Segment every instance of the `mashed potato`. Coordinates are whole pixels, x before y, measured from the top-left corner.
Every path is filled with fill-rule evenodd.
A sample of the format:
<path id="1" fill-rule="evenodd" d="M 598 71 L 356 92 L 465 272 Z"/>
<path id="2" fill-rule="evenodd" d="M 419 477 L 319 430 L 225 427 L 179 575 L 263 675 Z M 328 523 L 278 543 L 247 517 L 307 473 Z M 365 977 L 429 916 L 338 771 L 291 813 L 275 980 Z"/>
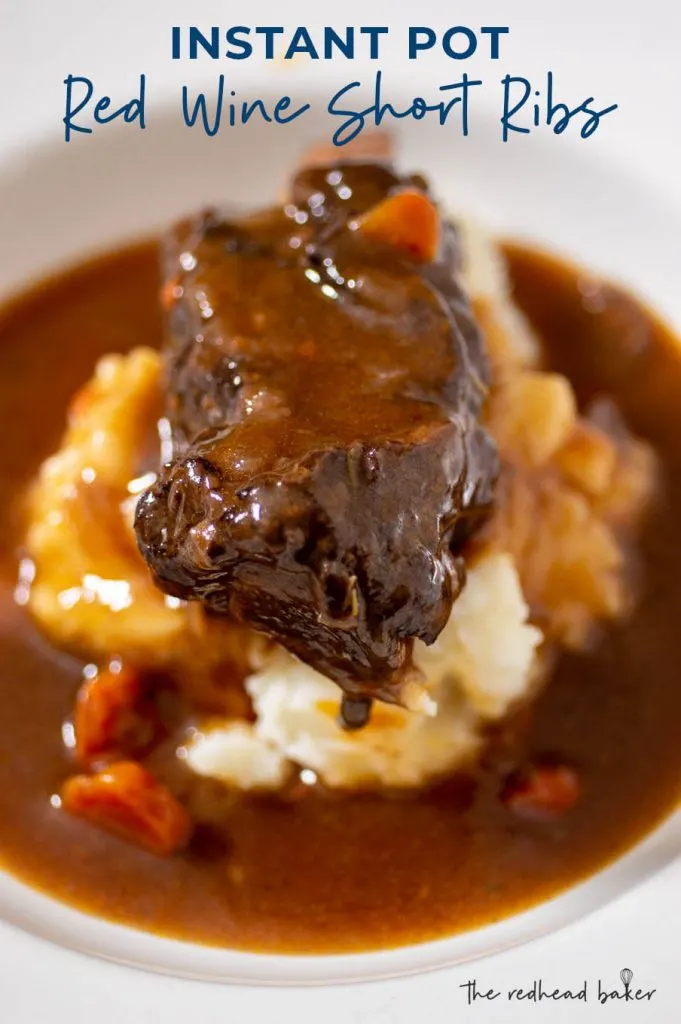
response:
<path id="1" fill-rule="evenodd" d="M 132 527 L 136 497 L 153 478 L 139 460 L 149 453 L 152 466 L 158 459 L 157 421 L 161 411 L 159 378 L 161 365 L 159 353 L 142 347 L 126 355 L 108 355 L 98 362 L 92 379 L 77 393 L 69 410 L 68 425 L 58 452 L 44 462 L 28 498 L 27 556 L 22 562 L 16 594 L 20 603 L 27 603 L 34 618 L 53 641 L 93 659 L 106 661 L 115 654 L 141 667 L 180 669 L 183 683 L 197 695 L 200 703 L 208 707 L 221 707 L 220 681 L 213 673 L 223 663 L 247 665 L 247 631 L 210 620 L 201 609 L 160 593 L 138 551 Z"/>
<path id="2" fill-rule="evenodd" d="M 219 778 L 231 786 L 268 788 L 281 785 L 291 761 L 312 772 L 330 787 L 390 786 L 403 787 L 417 786 L 471 759 L 478 749 L 480 726 L 501 717 L 528 688 L 536 648 L 541 640 L 541 632 L 527 623 L 528 610 L 522 596 L 513 562 L 508 556 L 496 554 L 482 559 L 469 570 L 468 582 L 436 644 L 429 647 L 416 640 L 414 656 L 416 664 L 424 671 L 434 704 L 429 713 L 415 713 L 396 706 L 375 703 L 370 723 L 358 732 L 345 732 L 338 722 L 338 691 L 335 684 L 278 647 L 267 654 L 261 667 L 245 681 L 258 719 L 249 728 L 242 723 L 223 724 L 195 734 L 187 748 L 187 761 L 194 771 Z"/>
<path id="3" fill-rule="evenodd" d="M 467 292 L 471 298 L 477 318 L 486 337 L 487 350 L 495 375 L 510 367 L 530 369 L 538 364 L 540 353 L 540 345 L 524 315 L 512 301 L 505 263 L 501 251 L 492 238 L 478 222 L 457 213 L 455 217 L 462 253 L 461 273 Z"/>
<path id="4" fill-rule="evenodd" d="M 29 527 L 25 542 L 36 569 L 29 596 L 31 612 L 48 634 L 67 647 L 91 648 L 93 653 L 165 649 L 186 626 L 173 601 L 160 600 L 124 519 L 123 503 L 131 496 L 130 481 L 135 477 L 139 450 L 148 447 L 148 427 L 155 422 L 159 406 L 159 355 L 147 349 L 139 349 L 127 356 L 107 356 L 97 364 L 93 378 L 75 397 L 70 407 L 67 430 L 57 453 L 43 463 L 29 498 Z"/>

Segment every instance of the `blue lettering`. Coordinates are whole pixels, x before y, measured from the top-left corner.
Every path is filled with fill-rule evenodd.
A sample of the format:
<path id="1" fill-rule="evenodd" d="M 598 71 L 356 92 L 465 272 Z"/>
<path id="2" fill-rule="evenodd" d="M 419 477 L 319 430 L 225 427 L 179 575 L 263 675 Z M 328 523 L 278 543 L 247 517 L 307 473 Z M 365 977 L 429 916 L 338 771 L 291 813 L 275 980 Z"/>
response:
<path id="1" fill-rule="evenodd" d="M 294 120 L 304 114 L 312 105 L 308 103 L 304 104 L 287 116 L 283 116 L 283 111 L 287 110 L 291 104 L 291 100 L 289 96 L 284 96 L 277 101 L 274 108 L 274 121 L 280 124 L 286 124 Z"/>
<path id="2" fill-rule="evenodd" d="M 370 27 L 365 26 L 360 28 L 360 33 L 369 35 L 370 39 L 370 59 L 374 60 L 379 58 L 379 39 L 380 35 L 388 34 L 389 30 L 388 27 L 383 26 L 379 27 L 376 26 Z"/>
<path id="3" fill-rule="evenodd" d="M 326 28 L 324 38 L 324 58 L 328 60 L 333 58 L 333 54 L 334 48 L 338 49 L 343 56 L 350 59 L 354 58 L 354 29 L 351 27 L 347 27 L 344 41 L 340 36 L 333 28 Z"/>
<path id="4" fill-rule="evenodd" d="M 448 29 L 443 38 L 442 44 L 445 53 L 450 57 L 457 60 L 466 59 L 473 55 L 477 47 L 477 40 L 474 32 L 470 29 L 463 26 L 458 26 Z M 455 51 L 452 46 L 452 40 L 456 34 L 463 34 L 467 40 L 468 44 L 466 48 L 463 52 Z"/>
<path id="5" fill-rule="evenodd" d="M 238 60 L 245 59 L 251 56 L 253 49 L 252 44 L 246 39 L 239 38 L 242 36 L 250 34 L 250 28 L 243 26 L 233 26 L 226 30 L 226 41 L 229 47 L 226 52 L 227 58 Z M 236 53 L 230 48 L 234 46 L 239 48 Z"/>
<path id="6" fill-rule="evenodd" d="M 265 36 L 265 59 L 270 60 L 274 59 L 274 36 L 284 34 L 284 28 L 280 26 L 276 27 L 270 26 L 256 27 L 255 33 Z"/>
<path id="7" fill-rule="evenodd" d="M 92 96 L 94 89 L 92 81 L 86 77 L 69 75 L 64 81 L 66 88 L 66 111 L 63 120 L 65 127 L 65 141 L 69 142 L 71 138 L 71 132 L 91 133 L 93 129 L 73 124 L 73 119 L 88 103 Z M 84 85 L 86 90 L 85 96 L 77 106 L 72 107 L 72 97 L 73 87 L 75 84 Z"/>
<path id="8" fill-rule="evenodd" d="M 513 122 L 513 117 L 527 106 L 526 117 L 535 128 L 545 125 L 556 135 L 562 135 L 573 122 L 577 123 L 581 121 L 580 136 L 584 139 L 589 138 L 598 128 L 603 117 L 617 109 L 619 105 L 615 104 L 596 110 L 594 97 L 590 96 L 574 107 L 554 99 L 554 75 L 550 70 L 547 74 L 547 86 L 544 100 L 541 90 L 533 89 L 531 82 L 523 77 L 507 75 L 500 81 L 504 88 L 502 124 L 502 138 L 505 143 L 513 132 L 528 135 L 532 129 Z M 531 107 L 527 104 L 532 94 L 536 98 Z"/>
<path id="9" fill-rule="evenodd" d="M 111 106 L 111 97 L 104 95 L 96 102 L 92 114 L 95 124 L 107 124 L 121 117 L 128 124 L 138 121 L 142 130 L 146 129 L 145 110 L 146 77 L 143 73 L 140 77 L 139 94 L 109 113 Z M 63 120 L 65 127 L 65 141 L 70 143 L 72 133 L 77 132 L 89 134 L 93 132 L 93 128 L 75 124 L 74 119 L 89 103 L 93 96 L 94 88 L 92 81 L 84 77 L 70 75 L 64 81 L 66 88 L 66 111 Z M 85 86 L 85 94 L 75 106 L 73 102 L 73 84 Z"/>
<path id="10" fill-rule="evenodd" d="M 586 139 L 592 135 L 598 128 L 602 117 L 618 108 L 618 104 L 613 104 L 599 111 L 593 111 L 587 106 L 584 107 L 584 112 L 590 115 L 582 127 L 580 134 L 582 138 Z M 593 100 L 593 96 L 586 101 L 587 104 Z"/>
<path id="11" fill-rule="evenodd" d="M 271 123 L 272 119 L 267 111 L 263 99 L 256 99 L 250 105 L 246 102 L 242 102 L 242 123 L 246 124 L 253 114 L 258 111 L 266 122 Z"/>
<path id="12" fill-rule="evenodd" d="M 471 87 L 482 86 L 482 80 L 471 80 L 464 72 L 461 82 L 441 86 L 439 91 L 444 92 L 461 89 L 461 95 L 457 96 L 447 104 L 440 104 L 440 124 L 443 125 L 447 122 L 450 112 L 460 103 L 461 107 L 462 129 L 462 136 L 467 137 L 469 133 L 469 91 Z"/>
<path id="13" fill-rule="evenodd" d="M 487 34 L 491 36 L 490 45 L 490 58 L 494 60 L 499 59 L 499 36 L 509 33 L 509 27 L 484 27 L 480 30 L 482 34 Z"/>
<path id="14" fill-rule="evenodd" d="M 382 99 L 382 71 L 377 71 L 375 78 L 374 102 L 369 106 L 359 111 L 340 106 L 340 101 L 362 85 L 359 81 L 352 82 L 340 89 L 330 100 L 327 108 L 330 115 L 345 118 L 339 128 L 334 132 L 332 140 L 335 145 L 340 147 L 348 143 L 363 131 L 369 118 L 373 117 L 374 125 L 378 126 L 388 117 L 399 119 L 411 117 L 417 120 L 421 120 L 431 113 L 437 114 L 441 125 L 446 124 L 450 114 L 455 107 L 460 106 L 462 122 L 462 135 L 468 135 L 468 104 L 471 87 L 482 85 L 482 80 L 472 80 L 464 74 L 461 81 L 438 87 L 440 92 L 450 92 L 456 90 L 459 94 L 447 103 L 443 100 L 429 105 L 423 97 L 415 97 L 405 109 L 398 109 L 391 103 Z"/>
<path id="15" fill-rule="evenodd" d="M 419 51 L 431 49 L 435 44 L 437 37 L 435 32 L 432 28 L 426 27 L 410 27 L 408 39 L 408 56 L 410 60 L 416 59 Z M 420 41 L 420 37 L 424 37 L 424 42 Z"/>
<path id="16" fill-rule="evenodd" d="M 355 138 L 362 130 L 364 126 L 364 117 L 363 113 L 336 107 L 338 102 L 351 91 L 361 86 L 361 82 L 354 81 L 341 88 L 331 99 L 328 105 L 328 111 L 330 115 L 347 117 L 345 122 L 335 131 L 332 140 L 334 145 L 341 146 Z"/>
<path id="17" fill-rule="evenodd" d="M 209 54 L 212 59 L 219 59 L 220 55 L 219 30 L 217 26 L 211 27 L 211 33 L 210 40 L 206 38 L 200 30 L 194 26 L 189 26 L 189 58 L 193 60 L 197 59 L 199 47 Z"/>
<path id="18" fill-rule="evenodd" d="M 189 110 L 189 101 L 188 88 L 183 85 L 182 94 L 182 100 L 183 116 L 186 126 L 193 127 L 200 115 L 205 133 L 211 137 L 215 136 L 219 130 L 221 121 L 224 89 L 224 75 L 220 74 L 218 81 L 218 87 L 215 112 L 212 123 L 209 118 L 205 93 L 199 92 L 192 111 Z"/>
<path id="19" fill-rule="evenodd" d="M 285 54 L 285 59 L 288 60 L 297 53 L 305 53 L 315 60 L 319 59 L 319 55 L 314 45 L 308 30 L 303 26 L 299 26 L 294 33 L 288 48 Z"/>
<path id="20" fill-rule="evenodd" d="M 525 104 L 530 96 L 532 89 L 531 84 L 526 78 L 515 76 L 507 75 L 501 80 L 504 87 L 503 102 L 503 113 L 501 118 L 502 130 L 502 141 L 507 142 L 511 132 L 516 132 L 528 135 L 530 129 L 513 125 L 511 119 Z M 512 88 L 516 84 L 522 86 L 523 92 L 522 98 L 511 107 L 511 96 Z"/>
<path id="21" fill-rule="evenodd" d="M 554 134 L 562 134 L 568 126 L 573 113 L 566 104 L 559 102 L 553 103 L 553 76 L 552 72 L 548 72 L 547 79 L 547 115 L 546 124 L 553 127 Z M 555 115 L 559 113 L 560 111 L 561 115 L 555 125 L 553 124 Z M 588 103 L 594 98 L 591 97 L 586 103 Z"/>

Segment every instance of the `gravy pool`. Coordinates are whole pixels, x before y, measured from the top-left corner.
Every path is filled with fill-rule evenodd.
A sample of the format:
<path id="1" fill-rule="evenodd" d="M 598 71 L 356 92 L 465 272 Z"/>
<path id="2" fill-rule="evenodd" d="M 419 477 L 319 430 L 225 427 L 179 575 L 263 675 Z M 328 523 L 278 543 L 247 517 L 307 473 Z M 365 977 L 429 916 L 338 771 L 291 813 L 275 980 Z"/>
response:
<path id="1" fill-rule="evenodd" d="M 19 498 L 43 458 L 57 447 L 68 402 L 102 354 L 161 341 L 156 246 L 147 243 L 108 254 L 44 282 L 5 306 L 0 313 L 0 426 L 5 438 L 0 477 L 4 498 L 0 512 L 0 863 L 21 880 L 85 911 L 150 931 L 197 942 L 257 951 L 332 953 L 384 948 L 442 937 L 491 922 L 536 904 L 593 873 L 629 848 L 673 809 L 681 793 L 681 604 L 681 402 L 681 350 L 675 337 L 627 293 L 595 281 L 588 288 L 584 274 L 548 256 L 510 244 L 505 250 L 517 300 L 543 338 L 552 365 L 570 375 L 583 402 L 599 391 L 611 392 L 635 432 L 653 441 L 664 466 L 664 484 L 641 537 L 642 596 L 634 616 L 607 633 L 590 656 L 563 657 L 551 682 L 521 724 L 494 743 L 476 775 L 460 776 L 413 796 L 348 796 L 312 791 L 297 799 L 238 797 L 223 828 L 201 836 L 188 852 L 164 861 L 53 809 L 49 800 L 72 769 L 60 734 L 71 708 L 83 665 L 47 647 L 13 597 L 21 532 Z M 502 805 L 498 795 L 509 767 L 550 754 L 577 766 L 584 792 L 572 812 L 553 822 L 521 821 Z"/>

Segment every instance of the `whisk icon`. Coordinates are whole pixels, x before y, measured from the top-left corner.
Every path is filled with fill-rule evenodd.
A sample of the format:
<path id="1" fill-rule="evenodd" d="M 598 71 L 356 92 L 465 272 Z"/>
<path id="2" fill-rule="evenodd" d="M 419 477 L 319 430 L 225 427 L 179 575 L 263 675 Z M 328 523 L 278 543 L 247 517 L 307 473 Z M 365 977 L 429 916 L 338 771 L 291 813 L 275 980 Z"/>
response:
<path id="1" fill-rule="evenodd" d="M 633 973 L 629 968 L 625 968 L 620 971 L 620 977 L 624 985 L 625 991 L 625 998 L 628 998 L 631 982 L 633 978 Z"/>

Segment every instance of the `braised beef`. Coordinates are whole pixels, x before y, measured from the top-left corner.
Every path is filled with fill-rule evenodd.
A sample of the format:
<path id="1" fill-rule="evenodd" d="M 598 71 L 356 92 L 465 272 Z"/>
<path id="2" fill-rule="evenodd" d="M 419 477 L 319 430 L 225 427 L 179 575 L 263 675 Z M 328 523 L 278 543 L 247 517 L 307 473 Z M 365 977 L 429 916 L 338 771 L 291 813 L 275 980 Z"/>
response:
<path id="1" fill-rule="evenodd" d="M 457 273 L 459 256 L 454 228 L 440 219 L 421 178 L 399 178 L 388 165 L 351 163 L 303 170 L 294 178 L 288 203 L 239 219 L 211 210 L 180 225 L 166 241 L 164 295 L 167 306 L 167 414 L 172 429 L 173 457 L 138 503 L 136 528 L 139 545 L 160 586 L 172 595 L 203 600 L 213 610 L 248 622 L 339 683 L 350 696 L 402 701 L 406 683 L 417 675 L 411 665 L 412 638 L 435 641 L 465 580 L 460 546 L 490 505 L 497 469 L 497 451 L 477 419 L 486 395 L 488 371 L 481 339 Z"/>

